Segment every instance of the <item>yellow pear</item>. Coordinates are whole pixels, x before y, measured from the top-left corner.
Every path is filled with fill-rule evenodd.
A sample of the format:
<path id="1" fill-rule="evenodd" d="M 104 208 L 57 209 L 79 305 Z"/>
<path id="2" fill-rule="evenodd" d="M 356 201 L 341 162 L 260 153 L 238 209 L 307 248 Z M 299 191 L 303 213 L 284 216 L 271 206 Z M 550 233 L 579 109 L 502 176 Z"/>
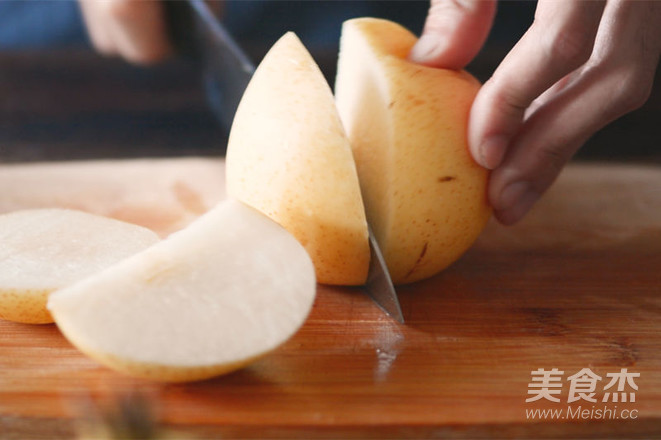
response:
<path id="1" fill-rule="evenodd" d="M 239 105 L 230 134 L 226 159 L 227 192 L 231 196 L 261 211 L 283 226 L 303 244 L 314 262 L 318 282 L 327 284 L 360 285 L 366 281 L 369 258 L 367 224 L 352 152 L 337 111 L 332 93 L 319 68 L 298 38 L 292 33 L 286 33 L 271 49 L 259 65 Z"/>
<path id="2" fill-rule="evenodd" d="M 432 276 L 459 258 L 479 235 L 491 214 L 486 195 L 488 172 L 473 161 L 467 146 L 467 125 L 470 107 L 481 84 L 466 72 L 425 67 L 408 61 L 407 56 L 417 39 L 413 34 L 399 25 L 389 21 L 371 18 L 360 18 L 345 22 L 343 26 L 335 91 L 338 109 L 352 145 L 368 219 L 382 250 L 394 283 L 407 283 Z"/>

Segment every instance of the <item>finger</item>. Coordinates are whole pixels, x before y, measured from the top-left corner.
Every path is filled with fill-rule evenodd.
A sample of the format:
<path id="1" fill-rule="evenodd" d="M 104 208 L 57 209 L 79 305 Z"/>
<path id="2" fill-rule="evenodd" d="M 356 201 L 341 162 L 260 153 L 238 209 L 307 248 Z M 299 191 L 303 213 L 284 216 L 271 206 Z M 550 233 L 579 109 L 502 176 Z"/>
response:
<path id="1" fill-rule="evenodd" d="M 559 80 L 585 63 L 590 57 L 605 1 L 583 1 L 561 2 L 550 0 L 539 0 L 534 23 L 499 66 L 490 80 L 486 82 L 478 94 L 472 108 L 469 126 L 469 145 L 476 161 L 486 167 L 493 169 L 499 165 L 511 140 L 520 127 L 526 110 L 533 100 Z"/>
<path id="2" fill-rule="evenodd" d="M 431 0 L 431 4 L 422 35 L 412 50 L 409 57 L 412 61 L 430 66 L 454 69 L 460 69 L 466 66 L 477 54 L 484 43 L 491 28 L 496 8 L 496 0 Z"/>
<path id="3" fill-rule="evenodd" d="M 172 52 L 167 34 L 163 8 L 159 1 L 155 0 L 106 0 L 101 3 L 103 7 L 103 12 L 107 21 L 106 25 L 118 53 L 129 61 L 141 64 L 147 64 L 162 60 Z"/>
<path id="4" fill-rule="evenodd" d="M 533 101 L 528 107 L 525 112 L 523 120 L 525 121 L 528 118 L 537 110 L 551 100 L 560 93 L 578 80 L 579 80 L 585 70 L 585 65 L 562 78 Z"/>
<path id="5" fill-rule="evenodd" d="M 592 134 L 616 118 L 641 106 L 648 98 L 661 51 L 661 36 L 656 30 L 661 20 L 661 4 L 638 2 L 615 1 L 610 3 L 606 10 L 603 23 L 599 30 L 594 56 L 583 71 L 581 76 L 563 89 L 531 115 L 515 140 L 503 164 L 492 173 L 489 189 L 490 200 L 500 221 L 509 224 L 516 222 L 527 212 L 543 192 L 550 186 L 569 159 Z"/>
<path id="6" fill-rule="evenodd" d="M 102 14 L 100 10 L 100 2 L 96 0 L 79 0 L 79 4 L 86 27 L 89 38 L 94 48 L 101 53 L 105 55 L 112 55 L 116 54 L 116 49 L 106 25 L 106 20 L 102 19 Z"/>

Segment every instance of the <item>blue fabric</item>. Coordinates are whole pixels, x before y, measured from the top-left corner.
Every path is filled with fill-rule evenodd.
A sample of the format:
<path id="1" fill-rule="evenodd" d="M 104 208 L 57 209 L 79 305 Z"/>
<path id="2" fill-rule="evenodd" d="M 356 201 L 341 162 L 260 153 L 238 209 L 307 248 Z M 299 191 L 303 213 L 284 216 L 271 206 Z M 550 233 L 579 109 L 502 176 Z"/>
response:
<path id="1" fill-rule="evenodd" d="M 225 22 L 230 32 L 240 40 L 270 45 L 288 30 L 294 31 L 308 47 L 313 48 L 336 45 L 339 38 L 342 22 L 349 18 L 360 16 L 374 16 L 390 19 L 402 24 L 418 34 L 421 30 L 428 6 L 428 0 L 408 0 L 404 1 L 382 0 L 302 0 L 294 1 L 272 0 L 227 0 L 224 9 Z M 17 49 L 89 45 L 88 39 L 77 0 L 0 0 L 0 49 L 13 48 Z M 535 2 L 524 1 L 500 2 L 496 23 L 489 40 L 513 44 L 530 24 L 535 8 Z"/>
<path id="2" fill-rule="evenodd" d="M 56 46 L 82 46 L 88 44 L 86 32 L 82 22 L 80 8 L 75 0 L 58 0 L 54 1 L 38 0 L 0 0 L 0 49 L 21 49 L 42 48 Z"/>
<path id="3" fill-rule="evenodd" d="M 348 18 L 370 15 L 393 19 L 419 33 L 428 5 L 428 1 L 397 1 L 317 0 L 285 1 L 263 0 L 227 0 L 224 6 L 225 23 L 230 31 L 239 40 L 257 42 L 271 46 L 285 31 L 294 31 L 310 49 L 337 45 L 342 22 Z M 74 0 L 0 0 L 0 49 L 12 48 L 17 49 L 90 45 L 78 3 Z"/>
<path id="4" fill-rule="evenodd" d="M 285 31 L 294 31 L 308 47 L 317 47 L 337 44 L 340 35 L 341 23 L 348 18 L 370 15 L 377 2 L 357 1 L 300 1 L 237 0 L 225 2 L 225 23 L 231 33 L 236 36 L 239 40 L 264 42 L 269 46 L 277 40 Z"/>

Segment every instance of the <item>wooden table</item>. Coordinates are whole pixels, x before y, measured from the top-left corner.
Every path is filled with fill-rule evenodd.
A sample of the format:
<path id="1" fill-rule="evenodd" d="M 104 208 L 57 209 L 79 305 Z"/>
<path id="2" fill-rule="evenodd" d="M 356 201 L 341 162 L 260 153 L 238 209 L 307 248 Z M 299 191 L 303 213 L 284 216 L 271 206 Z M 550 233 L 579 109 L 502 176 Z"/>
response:
<path id="1" fill-rule="evenodd" d="M 303 328 L 275 353 L 234 374 L 198 383 L 170 385 L 128 378 L 105 368 L 84 357 L 64 339 L 54 325 L 33 326 L 0 321 L 0 438 L 69 438 L 123 402 L 131 401 L 129 414 L 152 412 L 155 429 L 173 430 L 175 438 L 546 438 L 651 438 L 661 436 L 661 167 L 575 164 L 567 169 L 547 196 L 522 223 L 510 229 L 491 223 L 475 246 L 451 268 L 430 280 L 399 288 L 406 326 L 391 321 L 358 289 L 319 286 L 315 307 Z M 70 206 L 148 225 L 164 235 L 180 228 L 223 197 L 223 162 L 211 158 L 54 164 L 6 165 L 0 169 L 0 212 L 35 206 Z M 570 376 L 587 367 L 601 378 L 595 396 L 601 401 L 608 373 L 639 373 L 635 403 L 568 402 Z M 562 369 L 562 392 L 558 404 L 545 399 L 526 403 L 533 369 Z M 546 409 L 589 409 L 593 406 L 637 418 L 569 420 L 527 418 L 527 411 Z"/>

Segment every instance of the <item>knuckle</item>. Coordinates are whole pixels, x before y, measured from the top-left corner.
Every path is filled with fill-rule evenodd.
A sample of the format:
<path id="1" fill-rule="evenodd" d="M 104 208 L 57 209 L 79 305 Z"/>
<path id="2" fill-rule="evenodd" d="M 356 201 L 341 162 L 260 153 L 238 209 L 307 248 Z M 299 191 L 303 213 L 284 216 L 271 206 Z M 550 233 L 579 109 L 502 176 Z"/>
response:
<path id="1" fill-rule="evenodd" d="M 425 31 L 440 33 L 448 29 L 456 28 L 458 22 L 458 18 L 465 15 L 473 13 L 476 7 L 476 0 L 432 0 L 430 6 L 429 12 L 425 24 Z"/>
<path id="2" fill-rule="evenodd" d="M 634 73 L 626 76 L 621 82 L 622 86 L 618 92 L 616 102 L 618 107 L 625 113 L 633 111 L 641 107 L 647 102 L 652 90 L 652 82 L 647 75 Z"/>
<path id="3" fill-rule="evenodd" d="M 116 48 L 114 44 L 108 39 L 99 37 L 93 34 L 90 37 L 92 45 L 96 51 L 105 56 L 111 56 L 116 54 Z"/>
<path id="4" fill-rule="evenodd" d="M 132 63 L 140 65 L 150 65 L 155 64 L 164 60 L 171 54 L 172 49 L 166 40 L 160 40 L 156 41 L 152 41 L 150 45 L 125 47 L 121 52 L 122 57 Z"/>
<path id="5" fill-rule="evenodd" d="M 468 14 L 473 13 L 479 8 L 481 0 L 432 0 L 430 4 L 430 16 L 441 16 L 446 14 L 449 12 L 456 12 Z"/>
<path id="6" fill-rule="evenodd" d="M 104 13 L 109 17 L 113 19 L 122 20 L 128 19 L 133 16 L 135 10 L 135 6 L 132 0 L 108 0 L 103 2 L 102 2 Z"/>
<path id="7" fill-rule="evenodd" d="M 460 11 L 464 13 L 472 13 L 476 11 L 479 6 L 480 0 L 450 0 L 446 2 L 452 5 L 455 9 Z"/>
<path id="8" fill-rule="evenodd" d="M 133 51 L 123 54 L 122 54 L 129 62 L 140 65 L 150 65 L 158 63 L 166 58 L 166 54 L 164 51 L 156 50 L 151 50 L 147 51 Z"/>
<path id="9" fill-rule="evenodd" d="M 593 41 L 589 34 L 580 30 L 561 29 L 556 32 L 549 32 L 542 34 L 542 46 L 550 60 L 574 68 L 578 67 L 585 63 L 589 59 L 592 52 L 593 45 Z"/>
<path id="10" fill-rule="evenodd" d="M 656 64 L 650 63 L 648 59 L 630 59 L 624 60 L 611 54 L 603 54 L 588 62 L 591 74 L 606 86 L 612 92 L 604 97 L 605 106 L 603 110 L 609 120 L 615 119 L 644 105 L 651 95 L 655 78 Z"/>
<path id="11" fill-rule="evenodd" d="M 101 54 L 105 56 L 113 56 L 117 54 L 117 51 L 116 51 L 114 46 L 107 44 L 109 45 L 103 44 L 94 44 L 95 49 Z"/>
<path id="12" fill-rule="evenodd" d="M 546 175 L 545 177 L 555 176 L 559 174 L 569 160 L 570 156 L 567 151 L 566 147 L 567 143 L 561 141 L 553 144 L 541 145 L 536 149 L 536 163 L 539 164 L 540 174 Z"/>
<path id="13" fill-rule="evenodd" d="M 629 63 L 623 64 L 616 60 L 605 58 L 595 65 L 592 69 L 603 84 L 611 91 L 604 100 L 603 112 L 606 120 L 611 121 L 625 114 L 638 109 L 644 105 L 651 95 L 655 74 L 654 69 L 646 69 L 642 66 Z"/>
<path id="14" fill-rule="evenodd" d="M 497 70 L 494 75 L 487 83 L 492 92 L 490 93 L 493 106 L 502 116 L 508 119 L 518 119 L 522 118 L 530 102 L 513 85 L 508 83 L 506 79 L 501 77 L 500 73 Z"/>

